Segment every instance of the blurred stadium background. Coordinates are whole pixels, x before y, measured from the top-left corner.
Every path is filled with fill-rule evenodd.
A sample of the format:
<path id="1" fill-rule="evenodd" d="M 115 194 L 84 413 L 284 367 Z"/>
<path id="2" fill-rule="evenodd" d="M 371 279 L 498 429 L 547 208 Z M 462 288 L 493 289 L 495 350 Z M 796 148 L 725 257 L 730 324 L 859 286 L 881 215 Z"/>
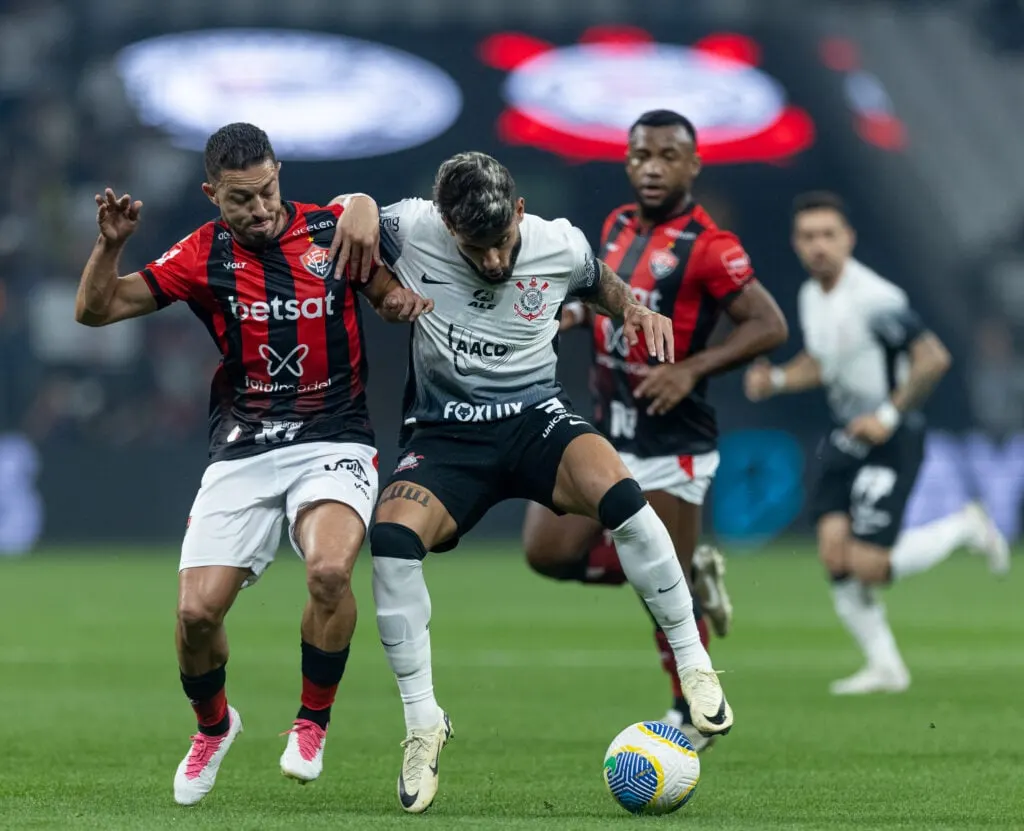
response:
<path id="1" fill-rule="evenodd" d="M 604 215 L 629 197 L 618 160 L 624 125 L 647 106 L 672 106 L 692 116 L 703 131 L 706 166 L 697 193 L 721 224 L 741 234 L 759 274 L 795 322 L 795 295 L 802 275 L 788 244 L 788 205 L 795 192 L 812 187 L 836 188 L 851 202 L 861 259 L 902 285 L 954 354 L 956 365 L 927 408 L 933 428 L 929 457 L 908 521 L 916 523 L 980 495 L 1011 538 L 1019 534 L 1024 483 L 1024 366 L 1018 358 L 1024 311 L 1024 166 L 1018 146 L 1024 123 L 1024 14 L 1018 1 L 801 2 L 797 0 L 689 0 L 605 0 L 500 2 L 496 0 L 294 0 L 290 2 L 175 0 L 152 7 L 129 0 L 7 0 L 0 8 L 0 314 L 0 550 L 19 551 L 44 543 L 175 542 L 205 461 L 206 395 L 216 352 L 185 307 L 102 331 L 73 325 L 70 309 L 78 275 L 95 236 L 93 193 L 108 184 L 145 201 L 144 223 L 126 252 L 125 269 L 139 267 L 210 216 L 197 146 L 219 124 L 244 117 L 265 127 L 284 158 L 283 187 L 287 198 L 324 201 L 338 192 L 367 191 L 382 203 L 427 192 L 438 160 L 464 148 L 484 149 L 507 162 L 536 213 L 568 216 L 596 239 Z M 756 408 L 744 401 L 736 373 L 713 384 L 728 451 L 708 516 L 718 536 L 756 546 L 784 531 L 805 532 L 802 490 L 825 409 L 820 396 L 787 397 Z M 384 459 L 393 457 L 405 352 L 386 328 L 370 320 L 371 403 Z M 586 408 L 587 335 L 571 332 L 563 347 L 562 376 L 575 401 Z M 643 58 L 573 49 L 580 42 L 662 43 L 668 72 L 653 80 Z M 480 533 L 502 538 L 516 533 L 522 506 L 512 505 L 488 518 Z M 714 53 L 743 62 L 731 65 L 694 62 L 697 53 Z M 776 359 L 800 348 L 798 334 Z"/>
<path id="2" fill-rule="evenodd" d="M 858 257 L 900 285 L 954 355 L 954 368 L 930 401 L 928 457 L 907 520 L 915 525 L 981 497 L 1008 537 L 1019 539 L 1024 501 L 1024 225 L 1024 5 L 1018 0 L 290 0 L 3 0 L 0 14 L 0 553 L 13 555 L 0 576 L 0 728 L 12 766 L 0 775 L 0 827 L 180 827 L 168 788 L 192 718 L 178 691 L 170 644 L 177 546 L 206 457 L 206 402 L 217 352 L 185 306 L 100 331 L 77 326 L 71 316 L 78 275 L 96 236 L 94 194 L 107 185 L 145 201 L 143 222 L 121 265 L 137 269 L 211 216 L 198 147 L 218 125 L 242 118 L 265 127 L 283 160 L 284 197 L 308 202 L 363 190 L 382 203 L 428 192 L 437 162 L 460 149 L 484 149 L 509 164 L 533 213 L 569 217 L 596 241 L 603 217 L 630 197 L 620 163 L 626 126 L 644 108 L 675 107 L 697 122 L 707 163 L 696 193 L 720 224 L 738 233 L 795 330 L 776 361 L 800 349 L 795 300 L 803 275 L 789 245 L 789 200 L 805 188 L 831 188 L 847 197 L 859 236 Z M 754 408 L 734 372 L 712 384 L 723 433 L 723 462 L 708 509 L 707 526 L 733 556 L 737 632 L 715 647 L 742 727 L 709 757 L 696 811 L 703 828 L 1020 828 L 1021 659 L 1018 578 L 994 590 L 977 564 L 956 563 L 896 589 L 891 615 L 916 679 L 908 696 L 841 706 L 824 695 L 826 681 L 854 668 L 854 652 L 833 616 L 811 546 L 804 504 L 826 409 L 822 395 L 787 396 Z M 600 791 L 600 754 L 617 729 L 668 704 L 645 620 L 627 593 L 556 585 L 532 577 L 514 557 L 523 505 L 494 510 L 457 556 L 437 559 L 434 633 L 438 683 L 464 731 L 446 774 L 453 793 L 435 808 L 442 827 L 604 827 L 616 810 Z M 339 780 L 299 793 L 276 778 L 277 739 L 297 695 L 297 611 L 304 588 L 297 564 L 289 561 L 232 614 L 232 681 L 249 728 L 207 814 L 193 814 L 190 827 L 293 828 L 297 816 L 309 827 L 390 828 L 401 707 L 375 639 L 365 563 L 356 572 L 362 619 L 345 689 L 354 712 L 328 754 Z M 369 316 L 370 398 L 383 460 L 394 458 L 407 336 Z M 562 380 L 586 412 L 589 339 L 577 330 L 562 342 Z M 345 793 L 347 820 L 337 814 L 336 787 Z M 123 696 L 138 704 L 139 715 L 124 716 Z M 501 585 L 501 605 L 482 588 Z M 800 711 L 799 729 L 782 720 Z"/>

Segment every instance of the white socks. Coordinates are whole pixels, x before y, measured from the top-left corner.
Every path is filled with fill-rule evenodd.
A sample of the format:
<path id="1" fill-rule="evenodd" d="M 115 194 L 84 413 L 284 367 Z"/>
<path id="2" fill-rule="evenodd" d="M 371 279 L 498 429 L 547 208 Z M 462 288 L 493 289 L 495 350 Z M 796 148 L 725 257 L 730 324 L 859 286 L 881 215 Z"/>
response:
<path id="1" fill-rule="evenodd" d="M 678 669 L 682 671 L 693 668 L 712 669 L 711 660 L 701 643 L 693 612 L 692 600 L 670 535 L 650 505 L 646 506 L 611 532 L 623 570 L 633 588 L 642 598 L 673 649 Z"/>
<path id="2" fill-rule="evenodd" d="M 429 627 L 431 604 L 424 577 L 421 560 L 373 556 L 373 590 L 379 635 L 390 665 L 396 677 L 404 708 L 407 730 L 423 730 L 437 726 L 442 716 L 433 691 Z"/>
<path id="3" fill-rule="evenodd" d="M 957 548 L 969 541 L 971 533 L 970 517 L 964 510 L 914 529 L 902 531 L 891 553 L 891 574 L 894 581 L 928 570 L 944 560 Z"/>
<path id="4" fill-rule="evenodd" d="M 855 578 L 849 577 L 831 584 L 836 614 L 857 643 L 870 666 L 877 667 L 904 667 L 903 662 L 887 619 L 884 606 L 877 598 L 873 589 L 863 584 Z"/>

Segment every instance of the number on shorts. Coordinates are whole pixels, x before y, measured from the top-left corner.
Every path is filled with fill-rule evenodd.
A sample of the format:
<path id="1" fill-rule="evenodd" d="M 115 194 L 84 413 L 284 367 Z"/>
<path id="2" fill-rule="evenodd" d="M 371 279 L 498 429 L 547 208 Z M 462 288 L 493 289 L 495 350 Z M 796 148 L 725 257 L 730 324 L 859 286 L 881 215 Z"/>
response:
<path id="1" fill-rule="evenodd" d="M 635 408 L 627 407 L 619 401 L 612 401 L 610 407 L 611 420 L 610 431 L 612 439 L 621 438 L 631 440 L 635 437 L 637 418 L 637 412 Z"/>
<path id="2" fill-rule="evenodd" d="M 858 471 L 851 489 L 851 518 L 853 531 L 859 535 L 868 535 L 888 527 L 892 520 L 890 512 L 877 508 L 878 502 L 892 494 L 897 480 L 897 474 L 892 468 L 877 466 L 865 466 Z"/>

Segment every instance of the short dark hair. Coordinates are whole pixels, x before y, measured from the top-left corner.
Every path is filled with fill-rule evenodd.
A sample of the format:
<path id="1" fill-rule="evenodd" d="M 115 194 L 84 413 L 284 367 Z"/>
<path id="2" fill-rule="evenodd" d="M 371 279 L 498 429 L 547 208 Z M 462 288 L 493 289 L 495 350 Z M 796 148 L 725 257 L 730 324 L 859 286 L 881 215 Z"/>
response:
<path id="1" fill-rule="evenodd" d="M 486 238 L 498 234 L 508 228 L 515 218 L 516 185 L 508 169 L 494 158 L 481 152 L 474 151 L 457 154 L 441 164 L 436 175 L 433 194 L 434 201 L 442 217 L 452 229 L 470 238 Z"/>
<path id="2" fill-rule="evenodd" d="M 655 128 L 662 127 L 681 126 L 688 132 L 694 145 L 697 145 L 697 132 L 692 122 L 681 114 L 675 111 L 664 109 L 646 111 L 632 124 L 628 132 L 631 137 L 635 129 L 642 126 Z"/>
<path id="3" fill-rule="evenodd" d="M 255 125 L 243 122 L 237 122 L 223 126 L 210 136 L 206 144 L 204 155 L 205 170 L 208 181 L 213 182 L 223 170 L 241 170 L 268 160 L 276 162 L 276 156 L 266 133 Z"/>
<path id="4" fill-rule="evenodd" d="M 815 210 L 832 210 L 839 214 L 845 222 L 849 225 L 849 215 L 844 200 L 837 194 L 831 191 L 823 190 L 816 190 L 798 194 L 794 199 L 792 205 L 792 216 L 794 220 L 802 213 Z"/>

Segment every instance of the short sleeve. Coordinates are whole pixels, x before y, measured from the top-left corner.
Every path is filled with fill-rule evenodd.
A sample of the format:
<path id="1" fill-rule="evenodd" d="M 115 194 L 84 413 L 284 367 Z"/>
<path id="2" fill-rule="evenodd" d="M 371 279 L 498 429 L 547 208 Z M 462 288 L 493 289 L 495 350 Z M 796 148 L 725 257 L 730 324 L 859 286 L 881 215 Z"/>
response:
<path id="1" fill-rule="evenodd" d="M 707 232 L 707 240 L 701 248 L 698 273 L 709 294 L 721 303 L 727 304 L 745 288 L 755 277 L 750 258 L 737 237 L 731 233 L 723 231 Z"/>
<path id="2" fill-rule="evenodd" d="M 380 245 L 381 255 L 386 265 L 393 271 L 402 255 L 403 249 L 415 225 L 420 219 L 433 210 L 433 203 L 424 199 L 410 198 L 384 207 L 380 212 Z"/>
<path id="3" fill-rule="evenodd" d="M 869 320 L 869 326 L 872 333 L 887 350 L 899 352 L 906 351 L 915 340 L 927 330 L 920 317 L 907 303 L 903 303 L 890 305 L 873 313 Z"/>
<path id="4" fill-rule="evenodd" d="M 593 297 L 598 291 L 600 270 L 592 249 L 583 232 L 575 226 L 571 226 L 567 234 L 567 243 L 571 254 L 572 268 L 569 281 L 568 294 L 581 298 Z"/>
<path id="5" fill-rule="evenodd" d="M 141 270 L 142 275 L 157 303 L 158 308 L 162 308 L 176 301 L 187 300 L 191 297 L 196 275 L 201 263 L 200 254 L 199 231 L 197 230 L 177 243 Z"/>

